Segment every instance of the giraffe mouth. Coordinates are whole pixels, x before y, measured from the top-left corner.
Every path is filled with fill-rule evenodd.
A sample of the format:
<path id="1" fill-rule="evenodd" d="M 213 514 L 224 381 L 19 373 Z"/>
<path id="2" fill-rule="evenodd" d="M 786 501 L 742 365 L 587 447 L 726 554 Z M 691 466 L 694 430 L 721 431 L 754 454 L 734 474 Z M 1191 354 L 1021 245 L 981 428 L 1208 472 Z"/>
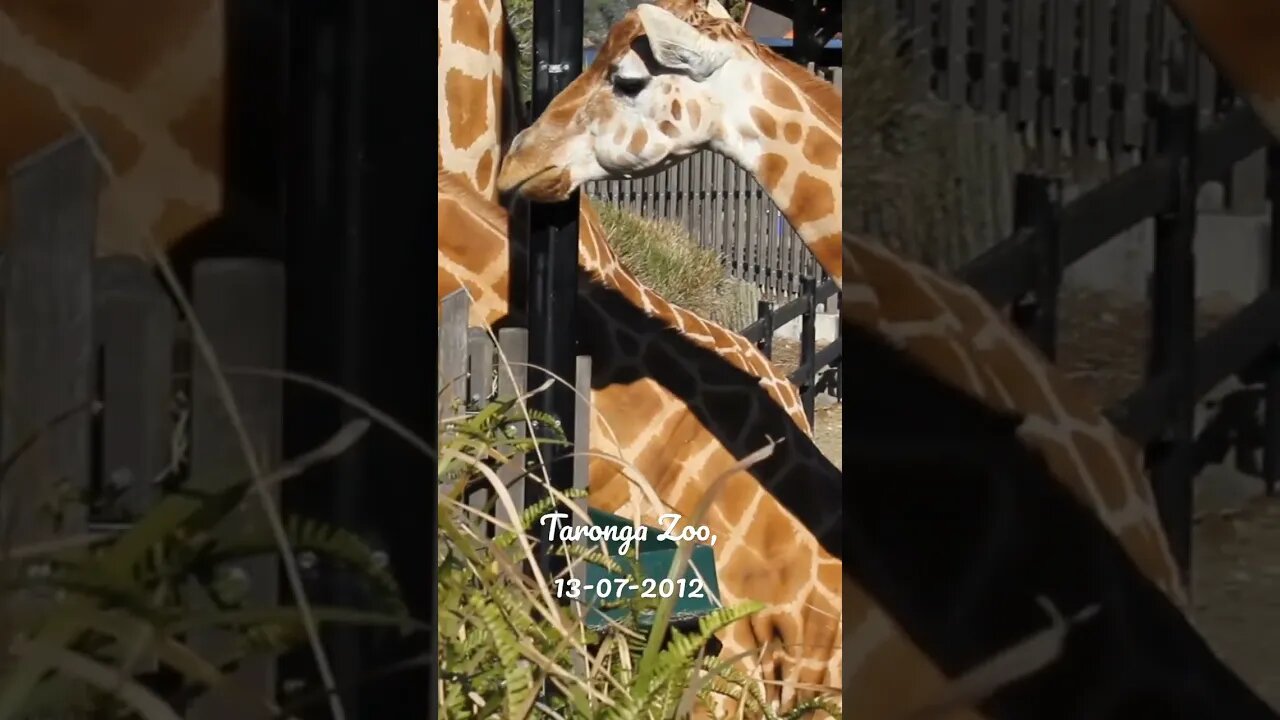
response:
<path id="1" fill-rule="evenodd" d="M 567 170 L 559 169 L 553 165 L 546 165 L 530 172 L 516 164 L 504 164 L 499 176 L 498 187 L 505 194 L 538 202 L 555 202 L 567 199 L 574 188 L 570 184 Z"/>

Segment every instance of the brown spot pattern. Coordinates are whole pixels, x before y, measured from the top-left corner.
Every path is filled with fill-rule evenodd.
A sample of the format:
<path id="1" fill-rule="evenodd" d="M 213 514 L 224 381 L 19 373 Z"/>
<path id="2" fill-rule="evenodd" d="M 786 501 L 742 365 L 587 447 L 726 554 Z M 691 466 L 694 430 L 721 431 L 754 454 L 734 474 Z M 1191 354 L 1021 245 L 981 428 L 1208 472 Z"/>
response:
<path id="1" fill-rule="evenodd" d="M 687 103 L 692 125 L 695 128 L 699 126 L 701 118 L 701 109 L 700 104 L 696 101 L 691 100 Z"/>
<path id="2" fill-rule="evenodd" d="M 760 157 L 757 173 L 760 184 L 768 190 L 774 190 L 782 180 L 788 166 L 788 162 L 786 158 L 780 155 L 772 153 L 765 153 Z"/>
<path id="3" fill-rule="evenodd" d="M 802 135 L 802 129 L 799 123 L 793 122 L 787 122 L 784 127 L 784 137 L 787 142 L 794 145 L 800 142 Z"/>
<path id="4" fill-rule="evenodd" d="M 647 133 L 642 127 L 633 135 L 627 147 L 628 152 L 634 155 L 638 155 L 644 148 L 648 141 Z"/>
<path id="5" fill-rule="evenodd" d="M 801 172 L 797 178 L 788 211 L 788 217 L 795 226 L 799 227 L 810 222 L 829 216 L 835 211 L 836 206 L 835 189 L 825 182 L 811 175 Z"/>
<path id="6" fill-rule="evenodd" d="M 762 75 L 762 92 L 765 99 L 775 106 L 786 110 L 799 111 L 803 109 L 799 99 L 793 89 L 786 83 L 772 73 L 765 71 Z"/>
<path id="7" fill-rule="evenodd" d="M 662 120 L 659 125 L 659 128 L 662 133 L 667 136 L 673 138 L 677 137 L 679 134 L 679 130 L 674 124 L 666 120 Z"/>
<path id="8" fill-rule="evenodd" d="M 57 2 L 4 2 L 4 10 L 21 29 L 43 46 L 54 50 L 60 57 L 86 68 L 94 75 L 127 90 L 132 90 L 160 64 L 162 60 L 187 41 L 195 20 L 214 4 L 215 0 L 135 0 L 129 3 L 103 2 L 99 0 L 61 0 Z M 209 58 L 210 62 L 222 62 L 220 58 Z"/>
<path id="9" fill-rule="evenodd" d="M 449 70 L 446 75 L 445 85 L 447 96 L 452 99 L 447 106 L 450 123 L 450 142 L 456 148 L 468 148 L 488 130 L 486 118 L 476 112 L 486 107 L 485 96 L 488 89 L 487 80 L 470 77 L 457 70 Z"/>
<path id="10" fill-rule="evenodd" d="M 823 129 L 812 126 L 806 135 L 803 147 L 803 154 L 810 162 L 819 167 L 830 169 L 836 169 L 841 151 L 841 143 Z"/>
<path id="11" fill-rule="evenodd" d="M 778 137 L 777 125 L 775 120 L 772 115 L 760 108 L 756 107 L 752 107 L 750 111 L 750 117 L 763 136 L 770 139 L 775 139 Z"/>
<path id="12" fill-rule="evenodd" d="M 170 129 L 176 141 L 190 153 L 199 166 L 220 176 L 223 168 L 223 147 L 222 116 L 224 104 L 224 84 L 218 79 L 209 84 L 184 113 L 171 122 Z"/>
<path id="13" fill-rule="evenodd" d="M 477 176 L 476 181 L 480 192 L 484 193 L 488 192 L 493 181 L 496 177 L 494 173 L 496 162 L 497 151 L 494 149 L 489 149 L 483 154 L 477 166 Z"/>
<path id="14" fill-rule="evenodd" d="M 682 108 L 679 99 L 672 100 L 671 111 L 672 120 L 679 121 L 682 117 Z"/>
<path id="15" fill-rule="evenodd" d="M 455 43 L 472 48 L 486 55 L 491 51 L 491 37 L 486 31 L 488 24 L 480 0 L 456 0 L 453 12 L 452 38 Z"/>

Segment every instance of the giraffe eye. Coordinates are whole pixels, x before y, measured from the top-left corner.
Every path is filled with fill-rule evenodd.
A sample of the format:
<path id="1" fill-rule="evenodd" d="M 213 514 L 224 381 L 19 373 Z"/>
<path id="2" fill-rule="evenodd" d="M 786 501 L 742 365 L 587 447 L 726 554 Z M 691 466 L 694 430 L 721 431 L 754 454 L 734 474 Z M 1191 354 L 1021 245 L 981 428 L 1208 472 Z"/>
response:
<path id="1" fill-rule="evenodd" d="M 628 97 L 634 97 L 640 93 L 648 84 L 650 78 L 644 77 L 637 78 L 631 77 L 614 76 L 613 81 L 613 86 L 616 92 Z"/>

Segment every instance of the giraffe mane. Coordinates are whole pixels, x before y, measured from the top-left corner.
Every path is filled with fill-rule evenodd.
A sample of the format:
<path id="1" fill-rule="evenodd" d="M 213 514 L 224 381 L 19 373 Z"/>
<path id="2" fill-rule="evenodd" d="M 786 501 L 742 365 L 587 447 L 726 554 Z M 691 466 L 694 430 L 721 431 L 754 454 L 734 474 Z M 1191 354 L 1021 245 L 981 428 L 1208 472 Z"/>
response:
<path id="1" fill-rule="evenodd" d="M 768 47 L 752 40 L 761 61 L 780 73 L 789 81 L 796 85 L 814 104 L 820 118 L 832 128 L 838 131 L 842 128 L 842 97 L 836 90 L 834 84 L 812 74 L 796 63 L 784 58 Z"/>

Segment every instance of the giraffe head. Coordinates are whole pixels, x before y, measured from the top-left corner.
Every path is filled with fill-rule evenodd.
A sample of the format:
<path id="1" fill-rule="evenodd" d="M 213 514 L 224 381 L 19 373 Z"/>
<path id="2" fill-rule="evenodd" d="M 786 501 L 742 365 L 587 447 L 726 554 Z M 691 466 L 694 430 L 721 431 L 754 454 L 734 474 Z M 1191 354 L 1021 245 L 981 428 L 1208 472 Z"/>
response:
<path id="1" fill-rule="evenodd" d="M 766 98 L 784 82 L 769 70 L 785 63 L 794 69 L 781 71 L 805 74 L 803 69 L 780 58 L 754 41 L 715 0 L 662 0 L 634 8 L 610 31 L 593 64 L 553 100 L 539 119 L 515 138 L 499 175 L 499 190 L 516 190 L 532 200 L 561 201 L 582 184 L 594 180 L 652 174 L 707 146 L 754 170 L 762 152 L 759 142 L 761 115 L 772 112 Z M 789 100 L 797 99 L 788 89 Z"/>

